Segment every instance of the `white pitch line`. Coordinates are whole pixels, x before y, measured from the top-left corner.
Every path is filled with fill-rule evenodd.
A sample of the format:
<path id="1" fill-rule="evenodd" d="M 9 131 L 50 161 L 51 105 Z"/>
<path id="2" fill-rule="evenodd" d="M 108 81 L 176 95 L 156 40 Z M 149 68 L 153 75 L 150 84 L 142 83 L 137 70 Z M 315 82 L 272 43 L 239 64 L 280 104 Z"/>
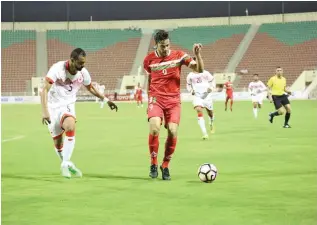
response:
<path id="1" fill-rule="evenodd" d="M 21 139 L 25 137 L 26 136 L 18 136 L 11 138 L 2 140 L 2 143 L 11 141 Z"/>

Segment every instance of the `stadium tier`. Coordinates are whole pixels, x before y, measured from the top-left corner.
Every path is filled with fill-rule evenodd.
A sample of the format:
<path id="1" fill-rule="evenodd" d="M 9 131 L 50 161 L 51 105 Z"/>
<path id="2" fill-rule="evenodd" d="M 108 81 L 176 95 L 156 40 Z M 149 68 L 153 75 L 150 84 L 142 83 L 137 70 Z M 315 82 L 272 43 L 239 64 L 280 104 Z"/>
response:
<path id="1" fill-rule="evenodd" d="M 249 29 L 250 25 L 233 25 L 231 26 L 217 26 L 195 27 L 183 27 L 175 29 L 171 32 L 170 30 L 171 46 L 174 49 L 182 50 L 186 52 L 191 55 L 193 55 L 192 50 L 193 43 L 199 43 L 203 44 L 203 51 L 202 53 L 204 60 L 206 70 L 214 72 L 223 72 L 230 60 L 236 49 L 242 40 L 244 36 Z M 181 89 L 185 89 L 186 84 L 185 83 L 186 77 L 190 70 L 183 67 L 182 76 Z M 150 51 L 152 46 L 154 46 L 154 41 L 151 42 Z"/>
<path id="2" fill-rule="evenodd" d="M 274 73 L 277 66 L 280 66 L 284 68 L 284 73 L 289 87 L 293 83 L 303 70 L 316 68 L 317 64 L 317 21 L 308 22 L 303 22 L 267 24 L 261 25 L 256 35 L 236 70 L 238 72 L 243 69 L 247 69 L 249 71 L 249 75 L 243 75 L 238 85 L 240 87 L 246 87 L 252 79 L 252 73 L 259 73 L 261 80 L 266 81 Z"/>
<path id="3" fill-rule="evenodd" d="M 87 53 L 87 61 L 86 66 L 90 73 L 93 79 L 99 83 L 104 84 L 107 90 L 115 89 L 118 79 L 122 78 L 125 75 L 129 74 L 133 64 L 138 47 L 141 35 L 141 31 L 129 30 L 124 30 L 115 29 L 111 30 L 74 30 L 70 31 L 60 30 L 51 30 L 47 32 L 48 65 L 49 66 L 58 61 L 68 59 L 72 50 L 78 47 L 83 48 Z"/>
<path id="4" fill-rule="evenodd" d="M 25 92 L 27 88 L 27 81 L 31 79 L 32 76 L 35 76 L 36 70 L 36 35 L 35 31 L 26 30 L 24 31 L 1 31 L 2 38 L 1 39 L 1 73 L 2 85 L 1 83 L 2 92 Z"/>

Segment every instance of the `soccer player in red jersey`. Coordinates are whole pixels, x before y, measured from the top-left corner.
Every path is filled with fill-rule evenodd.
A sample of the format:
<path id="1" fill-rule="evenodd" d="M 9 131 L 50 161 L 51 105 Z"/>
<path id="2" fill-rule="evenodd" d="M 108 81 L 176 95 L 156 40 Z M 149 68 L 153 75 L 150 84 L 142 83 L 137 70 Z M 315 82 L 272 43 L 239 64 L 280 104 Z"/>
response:
<path id="1" fill-rule="evenodd" d="M 137 107 L 139 108 L 140 106 L 143 107 L 142 97 L 142 93 L 143 93 L 142 89 L 140 85 L 140 83 L 138 83 L 138 86 L 135 93 L 135 98 L 137 102 Z"/>
<path id="2" fill-rule="evenodd" d="M 226 96 L 225 107 L 225 111 L 227 111 L 227 105 L 229 98 L 230 100 L 230 109 L 232 112 L 233 98 L 233 83 L 231 82 L 231 78 L 229 75 L 228 80 L 224 85 L 225 90 L 226 88 Z"/>
<path id="3" fill-rule="evenodd" d="M 151 160 L 150 174 L 148 175 L 152 178 L 157 178 L 158 174 L 158 166 L 157 157 L 159 145 L 159 138 L 160 128 L 164 118 L 164 125 L 168 132 L 167 139 L 165 143 L 165 152 L 162 165 L 160 167 L 163 180 L 170 180 L 169 163 L 176 147 L 178 126 L 180 121 L 180 112 L 181 108 L 180 101 L 180 84 L 181 66 L 185 65 L 189 67 L 193 70 L 201 73 L 204 69 L 203 61 L 200 53 L 201 51 L 201 44 L 194 44 L 193 51 L 196 57 L 196 62 L 187 54 L 181 51 L 174 50 L 170 50 L 170 41 L 168 31 L 160 30 L 155 34 L 154 38 L 156 46 L 156 50 L 145 57 L 144 62 L 144 68 L 148 75 L 148 107 L 147 111 L 149 124 L 149 137 L 148 141 Z"/>

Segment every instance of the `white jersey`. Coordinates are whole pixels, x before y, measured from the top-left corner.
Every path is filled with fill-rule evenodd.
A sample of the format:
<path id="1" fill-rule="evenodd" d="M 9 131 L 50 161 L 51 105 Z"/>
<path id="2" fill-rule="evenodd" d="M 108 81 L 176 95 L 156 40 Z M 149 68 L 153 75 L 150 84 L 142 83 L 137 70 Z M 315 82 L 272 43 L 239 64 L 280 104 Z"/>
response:
<path id="1" fill-rule="evenodd" d="M 266 86 L 264 85 L 262 81 L 258 81 L 256 82 L 252 81 L 252 83 L 251 81 L 248 88 L 251 95 L 256 95 L 260 94 L 266 90 Z"/>
<path id="2" fill-rule="evenodd" d="M 202 73 L 198 73 L 190 72 L 187 77 L 187 90 L 190 92 L 194 91 L 196 97 L 205 98 L 207 97 L 208 93 L 208 88 L 214 89 L 216 85 L 215 84 L 215 80 L 213 76 L 208 71 L 204 70 Z"/>
<path id="3" fill-rule="evenodd" d="M 61 61 L 56 63 L 50 68 L 46 77 L 47 82 L 53 84 L 48 93 L 48 107 L 53 108 L 61 107 L 76 102 L 76 95 L 82 85 L 87 86 L 91 84 L 91 78 L 88 71 L 85 67 L 80 71 L 78 71 L 76 75 L 72 75 L 67 71 L 66 67 L 67 61 Z"/>

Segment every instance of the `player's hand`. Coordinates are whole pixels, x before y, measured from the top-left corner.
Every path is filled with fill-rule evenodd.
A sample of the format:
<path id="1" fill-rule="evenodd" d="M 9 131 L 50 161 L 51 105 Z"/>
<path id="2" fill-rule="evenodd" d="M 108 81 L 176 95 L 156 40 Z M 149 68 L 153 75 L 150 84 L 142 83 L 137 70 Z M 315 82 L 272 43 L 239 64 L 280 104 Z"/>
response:
<path id="1" fill-rule="evenodd" d="M 48 112 L 44 112 L 42 116 L 42 124 L 47 125 L 51 123 L 50 116 Z"/>
<path id="2" fill-rule="evenodd" d="M 193 89 L 191 93 L 193 95 L 195 95 L 195 91 Z"/>
<path id="3" fill-rule="evenodd" d="M 110 109 L 113 110 L 115 109 L 117 113 L 118 109 L 118 106 L 117 108 L 116 104 L 111 101 L 108 101 L 107 103 Z"/>
<path id="4" fill-rule="evenodd" d="M 197 43 L 199 44 L 195 43 L 193 46 L 193 52 L 196 56 L 200 54 L 201 53 L 202 45 L 203 44 Z"/>

